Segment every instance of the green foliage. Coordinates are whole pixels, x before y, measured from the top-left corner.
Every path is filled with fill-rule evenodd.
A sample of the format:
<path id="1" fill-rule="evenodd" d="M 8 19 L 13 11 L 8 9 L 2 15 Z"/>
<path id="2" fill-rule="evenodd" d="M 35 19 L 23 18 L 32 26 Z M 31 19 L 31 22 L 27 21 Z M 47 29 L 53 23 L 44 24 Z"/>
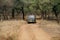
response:
<path id="1" fill-rule="evenodd" d="M 57 5 L 56 8 L 57 12 L 60 12 L 60 5 Z"/>
<path id="2" fill-rule="evenodd" d="M 37 12 L 42 10 L 45 11 L 51 11 L 53 6 L 58 4 L 59 2 L 60 4 L 60 0 L 12 0 L 14 1 L 10 0 L 11 3 L 12 2 L 13 5 L 12 6 L 17 8 L 21 8 L 23 5 L 25 12 Z M 5 4 L 9 3 L 9 1 L 6 0 L 2 2 Z M 57 6 L 57 10 L 59 11 L 60 10 L 60 6 Z M 1 2 L 0 1 L 0 3 L 1 3 Z"/>

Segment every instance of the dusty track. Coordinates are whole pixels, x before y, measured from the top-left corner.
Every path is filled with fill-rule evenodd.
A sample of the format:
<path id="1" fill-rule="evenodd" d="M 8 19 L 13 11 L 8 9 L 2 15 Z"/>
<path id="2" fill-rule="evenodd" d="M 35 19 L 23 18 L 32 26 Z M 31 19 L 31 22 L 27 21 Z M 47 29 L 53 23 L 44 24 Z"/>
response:
<path id="1" fill-rule="evenodd" d="M 18 40 L 50 40 L 51 37 L 43 30 L 41 28 L 40 29 L 38 24 L 37 24 L 24 24 L 20 27 L 19 38 Z"/>
<path id="2" fill-rule="evenodd" d="M 10 35 L 14 34 L 15 31 L 18 31 L 16 33 L 18 36 L 17 36 L 17 40 L 50 40 L 51 38 L 50 35 L 43 30 L 42 30 L 42 28 L 39 28 L 39 24 L 36 23 L 36 24 L 28 24 L 24 22 L 23 21 L 19 22 L 19 21 L 15 21 L 14 23 L 12 23 L 13 21 L 10 21 L 10 23 L 7 21 L 7 23 L 3 22 L 3 25 L 8 27 L 5 30 L 9 30 L 8 32 L 10 31 L 11 34 Z M 15 26 L 18 27 L 18 30 L 16 30 Z M 10 27 L 12 26 L 12 28 L 8 29 Z M 9 35 L 8 33 L 7 34 Z M 11 25 L 9 26 L 9 25 Z M 3 28 L 2 29 L 3 30 Z M 4 23 L 5 23 L 5 24 Z M 1 26 L 1 25 L 0 25 Z M 7 25 L 8 25 L 8 26 Z M 14 26 L 14 27 L 13 26 Z M 15 29 L 14 28 L 15 28 Z M 11 29 L 11 30 L 10 30 Z M 14 30 L 13 29 L 14 29 Z M 3 32 L 2 32 L 3 33 Z M 11 32 L 12 32 L 12 33 Z"/>

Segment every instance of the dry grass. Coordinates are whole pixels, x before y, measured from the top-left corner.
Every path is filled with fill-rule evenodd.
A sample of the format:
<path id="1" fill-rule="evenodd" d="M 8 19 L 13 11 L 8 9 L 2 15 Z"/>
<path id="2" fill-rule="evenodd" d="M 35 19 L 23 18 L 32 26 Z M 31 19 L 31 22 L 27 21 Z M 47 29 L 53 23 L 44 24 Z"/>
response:
<path id="1" fill-rule="evenodd" d="M 10 20 L 8 21 L 4 21 L 0 22 L 0 40 L 19 40 L 18 37 L 19 37 L 20 27 L 23 25 L 28 24 L 24 21 L 22 20 Z M 40 20 L 36 21 L 39 22 L 35 24 L 41 26 L 38 28 L 41 28 L 47 33 L 50 35 L 51 35 L 52 39 L 50 40 L 60 40 L 60 25 L 53 21 L 53 24 L 52 21 Z M 34 40 L 34 36 L 33 39 L 31 40 Z M 21 30 L 22 30 L 22 29 L 21 28 Z M 28 30 L 29 30 L 29 29 L 28 28 Z M 58 36 L 57 37 L 57 35 L 58 35 Z M 35 40 L 36 40 L 36 39 L 35 38 Z"/>
<path id="2" fill-rule="evenodd" d="M 18 34 L 18 33 L 20 26 L 24 24 L 23 22 L 25 21 L 16 20 L 18 21 L 14 20 L 11 20 L 13 21 L 6 21 L 0 22 L 0 40 L 17 40 Z"/>
<path id="3" fill-rule="evenodd" d="M 55 37 L 51 37 L 53 38 L 50 40 L 60 40 L 60 35 L 59 35 Z"/>
<path id="4" fill-rule="evenodd" d="M 41 20 L 40 24 L 40 28 L 41 28 L 46 32 L 52 37 L 51 40 L 60 40 L 60 24 L 59 24 L 55 21 L 48 21 L 44 20 L 44 21 Z"/>

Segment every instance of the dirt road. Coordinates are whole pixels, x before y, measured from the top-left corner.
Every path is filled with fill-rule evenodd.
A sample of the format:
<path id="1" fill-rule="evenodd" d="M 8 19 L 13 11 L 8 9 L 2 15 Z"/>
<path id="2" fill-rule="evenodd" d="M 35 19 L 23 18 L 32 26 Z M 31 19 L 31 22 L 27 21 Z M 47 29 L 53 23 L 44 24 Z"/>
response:
<path id="1" fill-rule="evenodd" d="M 20 29 L 21 30 L 19 34 L 19 39 L 17 40 L 50 40 L 50 36 L 45 32 L 43 32 L 45 31 L 38 27 L 40 26 L 36 24 L 24 24 L 26 25 L 22 25 Z"/>
<path id="2" fill-rule="evenodd" d="M 16 36 L 17 37 L 17 40 L 50 40 L 51 38 L 50 35 L 43 30 L 42 30 L 42 28 L 39 27 L 39 24 L 36 23 L 36 24 L 27 24 L 26 22 L 23 22 L 23 21 L 20 22 L 20 21 L 6 21 L 6 22 L 0 23 L 0 26 L 3 26 L 3 27 L 1 28 L 2 30 L 0 34 L 2 34 L 2 33 L 6 35 L 10 35 L 10 36 L 14 34 L 14 32 L 16 32 L 18 34 L 18 36 Z M 16 32 L 16 29 L 18 32 Z M 3 24 L 1 25 L 1 24 Z M 5 31 L 5 30 L 7 30 Z M 4 25 L 4 26 L 3 25 Z M 7 37 L 8 37 L 8 36 Z"/>

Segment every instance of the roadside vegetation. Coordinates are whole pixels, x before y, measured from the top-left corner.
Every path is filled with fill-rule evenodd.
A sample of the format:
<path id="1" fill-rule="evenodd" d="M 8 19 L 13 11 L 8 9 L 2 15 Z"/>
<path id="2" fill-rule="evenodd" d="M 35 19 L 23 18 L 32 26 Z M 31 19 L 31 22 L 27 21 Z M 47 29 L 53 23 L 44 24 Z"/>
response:
<path id="1" fill-rule="evenodd" d="M 26 24 L 26 22 L 25 21 L 21 21 L 20 20 L 19 21 L 15 19 L 22 19 L 22 20 L 25 20 L 26 15 L 33 14 L 36 15 L 37 18 L 39 19 L 39 22 L 36 24 L 40 26 L 39 28 L 42 28 L 44 31 L 46 31 L 48 34 L 55 35 L 55 36 L 52 36 L 52 39 L 51 40 L 60 40 L 60 24 L 58 24 L 60 20 L 60 0 L 0 0 L 0 40 L 18 40 L 18 35 L 17 34 L 19 33 L 17 32 L 19 30 L 19 28 L 22 24 Z M 41 21 L 41 19 L 44 19 Z M 15 23 L 18 23 L 18 24 L 15 24 Z M 15 20 L 14 22 L 13 20 Z M 14 25 L 16 25 L 14 26 Z M 58 33 L 56 34 L 56 33 Z M 5 21 L 4 20 L 5 20 Z M 7 20 L 7 21 L 6 20 Z M 11 23 L 10 23 L 11 22 Z M 13 24 L 13 25 L 12 24 Z M 17 30 L 17 31 L 16 31 Z M 14 33 L 15 32 L 15 33 Z M 9 33 L 10 33 L 10 34 Z M 9 34 L 9 35 L 8 34 Z M 8 35 L 8 36 L 7 35 Z"/>
<path id="2" fill-rule="evenodd" d="M 56 20 L 59 24 L 60 14 L 60 0 L 9 0 L 11 1 L 5 0 L 0 0 L 0 17 L 1 15 L 0 19 L 5 20 L 10 19 L 14 19 L 18 18 L 23 19 L 24 21 L 25 16 L 30 14 L 34 14 L 35 15 L 40 16 L 40 18 L 45 19 L 50 19 L 48 20 L 52 19 Z M 21 17 L 22 18 L 20 18 L 20 17 Z"/>

